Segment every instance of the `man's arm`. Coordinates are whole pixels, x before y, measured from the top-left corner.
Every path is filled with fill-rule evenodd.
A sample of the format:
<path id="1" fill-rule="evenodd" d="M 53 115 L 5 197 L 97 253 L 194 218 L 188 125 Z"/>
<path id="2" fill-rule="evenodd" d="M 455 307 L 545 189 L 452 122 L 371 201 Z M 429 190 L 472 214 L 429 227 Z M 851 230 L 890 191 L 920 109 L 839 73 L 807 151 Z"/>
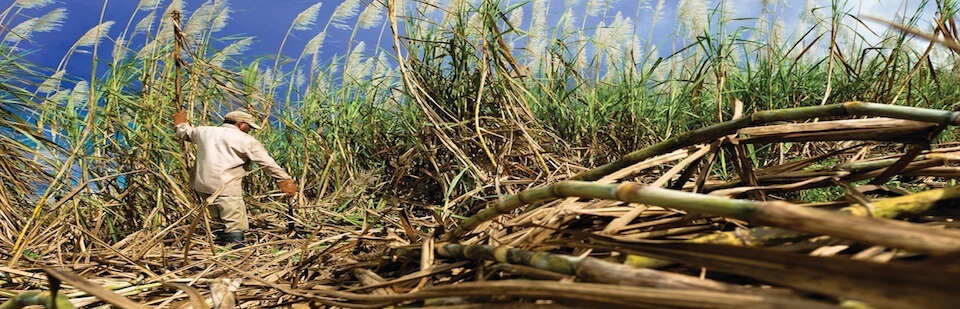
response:
<path id="1" fill-rule="evenodd" d="M 258 141 L 254 140 L 249 147 L 248 154 L 248 158 L 263 168 L 269 176 L 280 181 L 292 178 L 283 168 L 279 166 L 271 156 L 267 152 L 263 145 Z"/>
<path id="2" fill-rule="evenodd" d="M 260 142 L 254 139 L 250 146 L 248 156 L 250 160 L 256 163 L 264 168 L 268 175 L 278 180 L 281 191 L 289 196 L 295 195 L 297 190 L 297 186 L 290 175 L 281 167 L 277 164 L 273 158 L 268 154 L 266 150 Z"/>

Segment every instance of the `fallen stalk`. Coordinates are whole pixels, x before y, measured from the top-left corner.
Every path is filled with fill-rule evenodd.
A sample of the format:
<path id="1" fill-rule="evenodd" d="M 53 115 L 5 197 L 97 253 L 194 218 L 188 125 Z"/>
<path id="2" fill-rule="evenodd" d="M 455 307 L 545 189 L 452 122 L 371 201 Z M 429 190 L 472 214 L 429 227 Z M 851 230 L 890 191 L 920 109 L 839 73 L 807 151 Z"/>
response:
<path id="1" fill-rule="evenodd" d="M 943 255 L 960 250 L 960 232 L 935 228 L 893 220 L 842 215 L 832 211 L 802 207 L 782 201 L 759 202 L 750 200 L 730 199 L 700 194 L 650 187 L 634 183 L 606 184 L 578 181 L 565 181 L 552 185 L 524 191 L 480 212 L 464 221 L 447 239 L 456 239 L 485 221 L 524 205 L 543 200 L 570 197 L 595 198 L 645 204 L 723 216 L 748 221 L 758 225 L 773 226 L 812 234 L 825 235 L 935 255 Z"/>
<path id="2" fill-rule="evenodd" d="M 448 258 L 482 260 L 487 260 L 516 265 L 521 265 L 566 275 L 576 275 L 580 280 L 597 283 L 663 288 L 755 294 L 761 294 L 761 291 L 707 279 L 703 279 L 675 273 L 646 269 L 635 268 L 590 257 L 581 257 L 523 250 L 505 246 L 448 244 L 435 248 L 438 256 Z"/>
<path id="3" fill-rule="evenodd" d="M 654 288 L 592 283 L 573 283 L 542 281 L 532 284 L 527 280 L 494 281 L 472 282 L 429 287 L 417 292 L 389 295 L 373 295 L 321 290 L 311 292 L 316 294 L 330 296 L 361 303 L 374 303 L 378 306 L 386 306 L 414 300 L 455 296 L 491 296 L 502 297 L 507 296 L 539 299 L 585 301 L 595 304 L 605 304 L 631 307 L 714 308 L 767 307 L 780 308 L 836 308 L 836 306 L 819 302 L 802 299 L 782 298 L 774 298 L 757 295 L 741 294 L 724 292 Z M 365 308 L 372 306 L 360 304 L 351 304 L 346 307 Z"/>
<path id="4" fill-rule="evenodd" d="M 906 214 L 918 214 L 929 210 L 947 201 L 960 199 L 960 186 L 936 189 L 898 197 L 871 201 L 869 206 L 854 204 L 843 208 L 838 211 L 856 216 L 871 217 L 891 219 Z M 803 238 L 809 236 L 795 231 L 768 227 L 756 227 L 745 230 L 722 232 L 698 237 L 685 241 L 691 243 L 703 243 L 745 246 L 764 246 L 777 243 L 782 240 Z M 624 264 L 636 267 L 655 268 L 673 264 L 673 262 L 649 257 L 629 254 Z"/>

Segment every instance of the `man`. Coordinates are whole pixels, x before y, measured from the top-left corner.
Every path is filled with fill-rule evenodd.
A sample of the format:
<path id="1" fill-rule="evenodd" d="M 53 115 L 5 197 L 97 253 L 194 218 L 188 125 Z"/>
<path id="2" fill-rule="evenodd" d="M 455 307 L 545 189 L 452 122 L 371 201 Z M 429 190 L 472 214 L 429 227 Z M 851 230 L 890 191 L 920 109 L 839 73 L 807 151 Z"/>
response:
<path id="1" fill-rule="evenodd" d="M 242 111 L 233 111 L 224 116 L 223 124 L 219 127 L 207 126 L 193 126 L 186 121 L 185 110 L 174 114 L 174 123 L 177 138 L 197 144 L 197 160 L 194 174 L 192 176 L 191 185 L 205 200 L 219 191 L 219 195 L 215 199 L 207 208 L 215 223 L 218 232 L 217 242 L 224 245 L 243 242 L 243 233 L 250 228 L 243 199 L 242 178 L 246 172 L 244 166 L 251 161 L 264 168 L 268 175 L 278 180 L 281 191 L 288 195 L 294 195 L 298 187 L 284 169 L 279 166 L 257 139 L 247 133 L 252 129 L 261 129 L 252 115 Z"/>

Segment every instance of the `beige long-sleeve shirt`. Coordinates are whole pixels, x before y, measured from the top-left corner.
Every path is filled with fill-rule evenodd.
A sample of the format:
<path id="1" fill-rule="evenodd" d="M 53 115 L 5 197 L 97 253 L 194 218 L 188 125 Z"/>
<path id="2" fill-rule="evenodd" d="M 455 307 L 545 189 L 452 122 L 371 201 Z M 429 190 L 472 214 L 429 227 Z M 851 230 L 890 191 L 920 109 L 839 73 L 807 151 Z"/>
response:
<path id="1" fill-rule="evenodd" d="M 176 125 L 176 134 L 177 138 L 195 143 L 198 149 L 196 167 L 192 182 L 193 189 L 202 193 L 211 194 L 224 187 L 220 194 L 224 196 L 233 196 L 242 195 L 242 177 L 246 172 L 244 167 L 248 162 L 252 161 L 263 167 L 267 174 L 278 180 L 282 180 L 291 178 L 285 170 L 279 166 L 257 139 L 231 124 L 224 124 L 218 127 L 206 126 L 193 126 L 187 123 Z"/>

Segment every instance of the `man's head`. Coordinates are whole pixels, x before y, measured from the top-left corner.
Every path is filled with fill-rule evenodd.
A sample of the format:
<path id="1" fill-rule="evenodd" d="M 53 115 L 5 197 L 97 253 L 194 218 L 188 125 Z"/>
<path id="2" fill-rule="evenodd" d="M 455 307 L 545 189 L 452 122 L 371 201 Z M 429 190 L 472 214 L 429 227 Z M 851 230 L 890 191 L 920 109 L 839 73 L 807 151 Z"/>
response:
<path id="1" fill-rule="evenodd" d="M 247 132 L 251 129 L 261 129 L 256 120 L 253 116 L 246 112 L 237 110 L 229 113 L 224 116 L 224 122 L 234 124 L 243 131 Z"/>

